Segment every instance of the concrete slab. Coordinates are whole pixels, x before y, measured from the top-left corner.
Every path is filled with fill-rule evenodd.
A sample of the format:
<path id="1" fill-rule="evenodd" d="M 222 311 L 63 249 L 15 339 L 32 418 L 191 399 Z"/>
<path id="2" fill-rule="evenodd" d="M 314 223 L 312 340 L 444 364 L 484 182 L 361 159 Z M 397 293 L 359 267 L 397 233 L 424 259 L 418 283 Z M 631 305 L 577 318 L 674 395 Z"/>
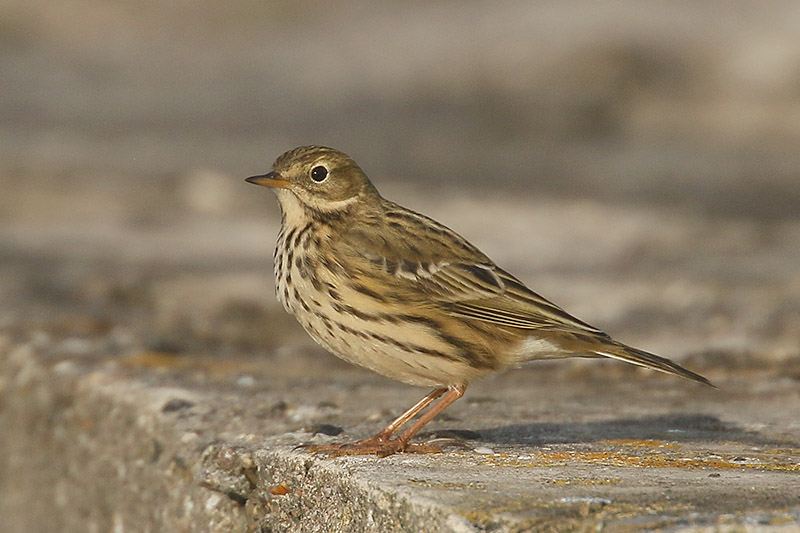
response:
<path id="1" fill-rule="evenodd" d="M 725 374 L 718 390 L 614 367 L 582 368 L 578 376 L 565 365 L 523 369 L 476 385 L 422 437 L 450 444 L 445 454 L 330 459 L 306 453 L 297 445 L 366 437 L 413 400 L 415 390 L 344 368 L 326 369 L 327 377 L 301 375 L 271 356 L 265 361 L 148 354 L 119 358 L 55 355 L 29 344 L 16 345 L 6 336 L 2 349 L 2 472 L 0 488 L 4 531 L 106 531 L 181 530 L 206 531 L 477 531 L 580 530 L 606 528 L 613 530 L 767 527 L 788 529 L 800 527 L 800 456 L 796 408 L 800 403 L 795 366 L 783 368 L 783 377 L 768 373 Z M 303 349 L 283 355 L 306 367 L 325 366 L 325 355 Z M 720 379 L 720 369 L 708 369 Z"/>

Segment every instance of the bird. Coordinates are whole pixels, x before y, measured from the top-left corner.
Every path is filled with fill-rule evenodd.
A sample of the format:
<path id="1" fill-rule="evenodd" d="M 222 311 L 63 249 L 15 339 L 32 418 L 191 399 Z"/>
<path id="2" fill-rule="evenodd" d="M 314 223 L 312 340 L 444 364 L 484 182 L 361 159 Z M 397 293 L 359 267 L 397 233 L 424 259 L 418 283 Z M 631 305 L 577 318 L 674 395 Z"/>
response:
<path id="1" fill-rule="evenodd" d="M 408 384 L 434 388 L 431 392 L 372 437 L 353 442 L 308 446 L 309 451 L 325 453 L 331 456 L 373 454 L 383 458 L 398 452 L 434 453 L 442 451 L 438 444 L 410 441 L 414 435 L 444 409 L 463 396 L 468 385 L 476 379 L 535 360 L 574 357 L 610 358 L 713 386 L 708 379 L 668 359 L 622 343 L 534 292 L 460 235 L 435 220 L 383 198 L 362 169 L 346 153 L 324 146 L 301 146 L 279 155 L 268 173 L 247 178 L 246 182 L 274 189 L 282 215 L 273 259 L 277 299 L 319 345 L 346 361 Z"/>

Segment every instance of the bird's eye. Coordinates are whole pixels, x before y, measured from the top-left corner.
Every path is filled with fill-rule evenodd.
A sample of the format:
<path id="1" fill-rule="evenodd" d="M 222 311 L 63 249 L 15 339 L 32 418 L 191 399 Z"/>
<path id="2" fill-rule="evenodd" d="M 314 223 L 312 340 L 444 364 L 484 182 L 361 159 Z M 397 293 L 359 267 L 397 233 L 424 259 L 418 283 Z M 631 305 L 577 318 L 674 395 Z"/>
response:
<path id="1" fill-rule="evenodd" d="M 313 168 L 311 172 L 311 177 L 314 182 L 320 183 L 326 180 L 328 176 L 328 171 L 326 167 L 320 165 Z"/>

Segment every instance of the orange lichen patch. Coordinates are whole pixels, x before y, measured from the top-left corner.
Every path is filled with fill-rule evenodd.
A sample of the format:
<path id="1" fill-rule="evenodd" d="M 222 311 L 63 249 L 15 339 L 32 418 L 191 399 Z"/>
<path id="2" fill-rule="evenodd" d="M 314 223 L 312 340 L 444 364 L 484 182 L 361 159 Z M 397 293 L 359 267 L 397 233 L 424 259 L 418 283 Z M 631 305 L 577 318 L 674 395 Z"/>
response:
<path id="1" fill-rule="evenodd" d="M 120 359 L 120 365 L 127 368 L 174 371 L 184 371 L 189 370 L 202 373 L 214 378 L 222 379 L 243 374 L 256 374 L 263 371 L 263 364 L 251 359 L 238 359 L 201 356 L 188 354 L 177 354 L 153 351 L 148 351 L 135 354 Z"/>
<path id="2" fill-rule="evenodd" d="M 777 448 L 771 449 L 764 450 L 763 454 L 778 455 L 800 455 L 800 449 L 790 448 Z"/>
<path id="3" fill-rule="evenodd" d="M 157 369 L 166 369 L 175 370 L 188 368 L 191 361 L 198 365 L 198 361 L 190 358 L 169 353 L 159 352 L 143 352 L 120 359 L 121 366 L 136 368 Z"/>
<path id="4" fill-rule="evenodd" d="M 680 445 L 676 443 L 672 443 L 664 441 L 649 439 L 640 440 L 638 439 L 613 439 L 600 441 L 597 444 L 606 445 L 627 446 L 638 447 L 661 448 L 680 448 Z"/>
<path id="5" fill-rule="evenodd" d="M 614 485 L 622 482 L 621 478 L 584 479 L 586 478 L 572 478 L 570 479 L 554 479 L 545 481 L 548 483 L 562 486 L 573 485 Z"/>
<path id="6" fill-rule="evenodd" d="M 477 524 L 481 524 L 486 523 L 492 518 L 493 514 L 503 512 L 503 510 L 490 509 L 492 511 L 476 510 L 464 511 L 461 515 L 467 520 L 471 522 Z"/>
<path id="7" fill-rule="evenodd" d="M 795 523 L 795 517 L 789 514 L 778 516 L 773 517 L 768 520 L 768 526 L 780 526 L 787 525 Z"/>
<path id="8" fill-rule="evenodd" d="M 270 494 L 275 495 L 285 495 L 290 493 L 292 491 L 288 487 L 284 481 L 279 484 L 271 487 L 269 489 Z"/>
<path id="9" fill-rule="evenodd" d="M 800 471 L 800 463 L 748 462 L 733 461 L 736 456 L 732 455 L 721 456 L 717 454 L 711 458 L 687 457 L 679 457 L 658 453 L 654 453 L 642 455 L 630 455 L 618 452 L 584 452 L 544 452 L 518 458 L 508 456 L 502 457 L 495 456 L 486 458 L 484 464 L 490 464 L 515 468 L 535 467 L 565 466 L 571 463 L 597 464 L 605 466 L 626 467 L 701 469 L 734 470 L 747 470 L 751 469 L 775 471 Z"/>

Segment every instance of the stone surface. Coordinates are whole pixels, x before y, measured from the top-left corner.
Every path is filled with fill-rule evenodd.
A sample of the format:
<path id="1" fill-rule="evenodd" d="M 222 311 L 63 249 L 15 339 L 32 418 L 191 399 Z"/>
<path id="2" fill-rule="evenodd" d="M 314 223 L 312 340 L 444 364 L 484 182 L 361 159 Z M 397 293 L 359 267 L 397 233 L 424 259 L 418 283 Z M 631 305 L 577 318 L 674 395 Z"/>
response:
<path id="1" fill-rule="evenodd" d="M 255 361 L 151 354 L 112 359 L 73 355 L 52 357 L 31 345 L 11 346 L 7 337 L 2 348 L 2 485 L 0 489 L 4 531 L 190 530 L 195 531 L 520 531 L 540 528 L 566 530 L 606 527 L 625 530 L 695 526 L 799 526 L 800 455 L 796 409 L 798 404 L 797 367 L 743 372 L 706 368 L 718 380 L 720 390 L 615 368 L 583 369 L 579 376 L 553 365 L 516 371 L 477 385 L 422 437 L 450 444 L 445 454 L 326 459 L 294 448 L 298 445 L 366 436 L 416 398 L 408 388 L 345 368 L 329 368 L 322 353 L 293 352 L 311 372 L 301 373 L 276 361 Z M 313 432 L 320 423 L 342 425 L 344 433 L 334 438 Z"/>
<path id="2" fill-rule="evenodd" d="M 395 2 L 161 2 L 8 0 L 0 18 L 0 69 L 3 81 L 0 129 L 0 531 L 442 531 L 465 532 L 689 530 L 693 531 L 800 531 L 800 221 L 798 175 L 800 43 L 796 2 L 739 3 L 545 2 Z M 624 341 L 668 356 L 713 379 L 716 389 L 603 361 L 558 361 L 515 370 L 475 384 L 419 437 L 447 444 L 444 454 L 330 459 L 307 454 L 299 445 L 360 438 L 372 434 L 426 392 L 376 377 L 323 353 L 275 303 L 270 259 L 279 218 L 270 193 L 243 183 L 242 178 L 263 171 L 281 151 L 308 142 L 332 145 L 354 155 L 386 196 L 449 224 L 540 293 Z"/>

